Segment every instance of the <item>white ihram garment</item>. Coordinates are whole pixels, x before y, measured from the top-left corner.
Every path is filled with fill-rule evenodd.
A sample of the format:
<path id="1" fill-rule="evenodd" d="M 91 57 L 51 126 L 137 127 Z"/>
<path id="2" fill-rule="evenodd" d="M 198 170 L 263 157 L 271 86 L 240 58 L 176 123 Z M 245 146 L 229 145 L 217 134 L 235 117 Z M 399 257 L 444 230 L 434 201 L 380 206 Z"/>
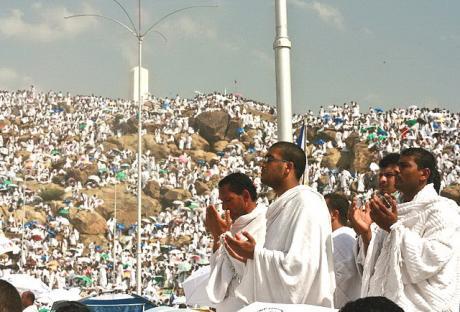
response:
<path id="1" fill-rule="evenodd" d="M 220 248 L 211 256 L 210 261 L 211 269 L 209 281 L 206 290 L 209 298 L 211 302 L 215 303 L 218 312 L 223 312 L 227 311 L 232 312 L 237 311 L 246 304 L 240 299 L 235 297 L 234 290 L 239 284 L 244 270 L 244 264 L 229 255 L 222 242 Z M 263 244 L 265 236 L 266 226 L 266 214 L 267 208 L 262 205 L 258 205 L 254 210 L 249 213 L 238 218 L 230 228 L 230 233 L 233 235 L 243 231 L 247 231 L 253 236 L 256 241 Z"/>
<path id="2" fill-rule="evenodd" d="M 333 307 L 333 295 L 335 287 L 335 281 L 333 264 L 330 216 L 327 206 L 323 197 L 312 189 L 302 184 L 286 191 L 269 206 L 267 213 L 267 230 L 264 245 L 257 244 L 254 253 L 254 259 L 248 259 L 245 268 L 242 281 L 235 291 L 236 295 L 247 303 L 260 302 L 270 302 L 319 305 L 329 307 Z"/>

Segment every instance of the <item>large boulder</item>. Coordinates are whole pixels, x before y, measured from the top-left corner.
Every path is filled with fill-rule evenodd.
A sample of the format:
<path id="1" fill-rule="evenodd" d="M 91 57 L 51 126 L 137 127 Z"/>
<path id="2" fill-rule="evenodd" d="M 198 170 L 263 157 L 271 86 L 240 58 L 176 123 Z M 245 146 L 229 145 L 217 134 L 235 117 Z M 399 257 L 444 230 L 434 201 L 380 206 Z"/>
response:
<path id="1" fill-rule="evenodd" d="M 341 151 L 335 148 L 332 148 L 327 150 L 327 154 L 323 157 L 321 164 L 322 167 L 333 168 L 337 168 L 341 157 Z"/>
<path id="2" fill-rule="evenodd" d="M 153 135 L 149 134 L 147 134 L 143 136 L 143 151 L 150 151 L 151 154 L 157 159 L 164 159 L 168 157 L 171 153 L 170 146 L 169 146 L 165 144 L 157 144 L 155 140 Z"/>
<path id="3" fill-rule="evenodd" d="M 146 184 L 143 191 L 144 191 L 145 194 L 153 198 L 158 199 L 160 198 L 160 186 L 158 182 L 153 180 L 151 180 L 146 183 Z"/>
<path id="4" fill-rule="evenodd" d="M 344 140 L 346 146 L 349 150 L 353 150 L 356 144 L 358 144 L 360 141 L 360 137 L 358 132 L 354 131 Z"/>
<path id="5" fill-rule="evenodd" d="M 126 185 L 122 184 L 119 184 L 115 187 L 108 187 L 97 189 L 91 189 L 84 192 L 90 196 L 96 194 L 97 197 L 103 200 L 103 204 L 95 209 L 97 212 L 106 219 L 108 219 L 114 216 L 115 204 L 117 209 L 117 219 L 121 223 L 128 225 L 133 224 L 137 222 L 137 196 L 136 196 L 130 192 L 126 191 Z M 142 194 L 141 200 L 141 212 L 143 217 L 156 216 L 162 209 L 160 202 L 156 199 L 150 197 L 145 194 Z"/>
<path id="6" fill-rule="evenodd" d="M 205 193 L 210 191 L 210 189 L 206 183 L 202 181 L 198 180 L 197 180 L 194 185 L 197 193 L 199 195 L 203 195 Z"/>
<path id="7" fill-rule="evenodd" d="M 316 134 L 313 139 L 313 143 L 319 140 L 324 140 L 322 141 L 327 142 L 332 141 L 334 145 L 336 142 L 335 137 L 336 139 L 336 130 L 329 129 L 325 129 L 325 130 L 318 132 Z"/>
<path id="8" fill-rule="evenodd" d="M 78 208 L 70 208 L 69 221 L 80 233 L 93 235 L 104 234 L 107 232 L 107 225 L 106 221 L 100 214 L 95 211 L 76 209 Z"/>
<path id="9" fill-rule="evenodd" d="M 189 191 L 182 189 L 168 189 L 164 192 L 162 192 L 161 197 L 161 201 L 164 206 L 171 206 L 173 202 L 177 200 L 182 201 L 183 201 L 192 197 L 191 193 Z"/>
<path id="10" fill-rule="evenodd" d="M 363 142 L 360 142 L 355 144 L 354 149 L 354 154 L 353 169 L 357 171 L 358 172 L 367 172 L 371 163 L 374 162 L 378 163 L 378 154 L 376 151 L 372 150 L 369 149 L 367 143 Z"/>
<path id="11" fill-rule="evenodd" d="M 216 152 L 223 152 L 229 143 L 229 142 L 225 140 L 220 140 L 222 141 L 218 141 L 213 144 L 213 150 Z"/>
<path id="12" fill-rule="evenodd" d="M 460 204 L 460 184 L 454 184 L 444 188 L 441 192 L 441 196 L 454 200 L 459 206 Z"/>
<path id="13" fill-rule="evenodd" d="M 191 155 L 192 160 L 197 161 L 199 160 L 204 161 L 207 163 L 211 163 L 211 162 L 219 159 L 219 158 L 215 153 L 203 151 L 201 150 L 193 150 L 189 152 L 190 157 Z"/>
<path id="14" fill-rule="evenodd" d="M 210 146 L 209 142 L 197 133 L 194 133 L 192 136 L 192 140 L 191 149 L 193 150 L 197 150 L 208 151 L 210 147 Z"/>
<path id="15" fill-rule="evenodd" d="M 196 129 L 202 137 L 206 139 L 211 144 L 220 140 L 230 140 L 234 139 L 238 137 L 238 128 L 242 126 L 239 120 L 232 120 L 230 116 L 227 112 L 223 111 L 213 111 L 211 112 L 206 112 L 202 113 L 196 117 L 194 121 L 194 125 Z"/>

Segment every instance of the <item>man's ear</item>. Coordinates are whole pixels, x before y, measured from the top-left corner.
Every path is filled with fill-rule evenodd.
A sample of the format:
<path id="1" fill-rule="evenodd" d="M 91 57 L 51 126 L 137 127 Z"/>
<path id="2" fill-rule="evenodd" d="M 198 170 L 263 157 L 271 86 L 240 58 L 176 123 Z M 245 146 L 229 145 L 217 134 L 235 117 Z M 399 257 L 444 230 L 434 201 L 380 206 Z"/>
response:
<path id="1" fill-rule="evenodd" d="M 248 190 L 244 189 L 241 195 L 242 195 L 245 202 L 249 201 L 251 198 L 250 194 Z"/>
<path id="2" fill-rule="evenodd" d="M 428 168 L 422 168 L 424 169 L 420 169 L 421 174 L 420 179 L 422 181 L 427 182 L 432 173 L 430 169 Z"/>
<path id="3" fill-rule="evenodd" d="M 331 211 L 330 209 L 331 220 L 333 221 L 338 219 L 339 217 L 339 211 L 336 209 L 332 209 Z"/>

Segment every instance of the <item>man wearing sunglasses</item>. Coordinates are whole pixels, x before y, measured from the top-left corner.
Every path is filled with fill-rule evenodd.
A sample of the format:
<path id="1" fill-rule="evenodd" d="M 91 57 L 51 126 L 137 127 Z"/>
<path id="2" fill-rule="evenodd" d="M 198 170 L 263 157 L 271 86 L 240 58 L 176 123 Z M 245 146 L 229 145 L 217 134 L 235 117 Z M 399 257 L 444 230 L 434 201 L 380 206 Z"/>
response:
<path id="1" fill-rule="evenodd" d="M 242 235 L 226 236 L 224 241 L 225 247 L 230 255 L 245 264 L 245 271 L 240 284 L 235 291 L 236 296 L 249 304 L 255 302 L 265 302 L 319 305 L 329 307 L 333 307 L 333 295 L 335 287 L 335 280 L 332 255 L 332 246 L 330 216 L 323 196 L 306 186 L 298 184 L 304 172 L 306 164 L 306 157 L 304 151 L 294 144 L 287 142 L 278 142 L 270 147 L 262 163 L 261 179 L 262 183 L 272 188 L 278 196 L 269 207 L 267 213 L 267 224 L 265 240 L 265 244 L 258 242 L 248 233 L 243 231 Z"/>

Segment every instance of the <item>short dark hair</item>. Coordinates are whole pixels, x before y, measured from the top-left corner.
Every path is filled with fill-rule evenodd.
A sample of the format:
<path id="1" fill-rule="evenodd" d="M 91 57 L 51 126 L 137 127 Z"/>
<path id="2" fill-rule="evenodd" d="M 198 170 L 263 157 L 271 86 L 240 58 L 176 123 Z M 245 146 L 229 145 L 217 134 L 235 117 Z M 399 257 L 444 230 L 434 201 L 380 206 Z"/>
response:
<path id="1" fill-rule="evenodd" d="M 346 225 L 347 223 L 347 215 L 350 204 L 348 200 L 344 195 L 337 193 L 330 193 L 325 195 L 324 194 L 324 198 L 329 201 L 327 201 L 329 210 L 338 210 L 339 214 L 339 220 L 342 225 Z"/>
<path id="2" fill-rule="evenodd" d="M 380 169 L 382 169 L 392 165 L 398 166 L 399 162 L 400 154 L 398 153 L 390 153 L 385 156 L 379 161 L 379 165 Z"/>
<path id="3" fill-rule="evenodd" d="M 436 159 L 432 153 L 425 149 L 421 148 L 407 148 L 401 152 L 401 156 L 410 156 L 414 157 L 414 160 L 417 165 L 418 169 L 423 169 L 428 168 L 430 171 L 430 175 L 428 179 L 427 183 L 433 183 L 435 189 L 438 194 L 440 189 L 441 183 L 441 178 L 439 172 L 437 168 L 437 163 Z"/>
<path id="4" fill-rule="evenodd" d="M 351 301 L 345 304 L 338 312 L 405 312 L 402 308 L 392 301 L 385 297 L 379 296 L 374 297 L 370 297 L 360 298 L 354 301 Z"/>
<path id="5" fill-rule="evenodd" d="M 245 189 L 248 191 L 253 202 L 257 200 L 257 193 L 256 188 L 250 178 L 245 174 L 238 172 L 234 173 L 228 175 L 219 181 L 218 186 L 220 188 L 226 185 L 228 185 L 231 192 L 241 195 Z"/>
<path id="6" fill-rule="evenodd" d="M 274 144 L 270 147 L 270 150 L 275 148 L 279 150 L 283 160 L 293 162 L 295 169 L 296 177 L 299 181 L 305 171 L 306 165 L 306 155 L 304 151 L 300 147 L 293 143 L 284 141 L 281 141 Z"/>
<path id="7" fill-rule="evenodd" d="M 8 282 L 0 279 L 0 312 L 22 312 L 22 303 L 21 298 L 18 292 L 15 287 Z"/>
<path id="8" fill-rule="evenodd" d="M 52 309 L 51 311 L 56 312 L 90 312 L 90 310 L 87 306 L 82 303 L 75 301 L 58 301 L 53 304 Z"/>

